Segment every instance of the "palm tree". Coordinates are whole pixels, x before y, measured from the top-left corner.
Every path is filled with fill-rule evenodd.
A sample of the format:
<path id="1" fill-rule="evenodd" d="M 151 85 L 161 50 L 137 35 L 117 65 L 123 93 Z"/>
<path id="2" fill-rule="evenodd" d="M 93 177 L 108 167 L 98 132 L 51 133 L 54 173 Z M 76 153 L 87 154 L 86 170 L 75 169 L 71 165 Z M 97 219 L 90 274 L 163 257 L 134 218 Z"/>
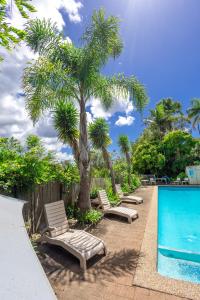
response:
<path id="1" fill-rule="evenodd" d="M 156 106 L 154 110 L 150 110 L 150 116 L 146 119 L 144 121 L 145 124 L 150 126 L 150 127 L 157 136 L 161 138 L 167 133 L 173 130 L 183 129 L 188 126 L 189 121 L 187 117 L 182 113 L 182 108 L 181 103 L 170 98 L 165 98 L 161 100 L 160 100 Z"/>
<path id="2" fill-rule="evenodd" d="M 199 133 L 200 133 L 200 99 L 196 98 L 191 101 L 191 107 L 187 110 L 188 114 L 188 117 L 192 120 L 192 124 L 193 128 L 197 128 Z"/>
<path id="3" fill-rule="evenodd" d="M 114 98 L 120 96 L 129 97 L 133 102 L 136 108 L 140 111 L 144 108 L 148 101 L 144 87 L 138 81 L 134 76 L 126 78 L 123 74 L 110 77 L 103 76 L 100 71 L 110 57 L 116 58 L 121 52 L 123 47 L 121 39 L 119 35 L 119 19 L 113 16 L 105 17 L 105 13 L 102 9 L 93 13 L 91 24 L 86 29 L 82 37 L 82 47 L 76 47 L 64 39 L 55 25 L 49 20 L 33 20 L 29 21 L 26 27 L 26 41 L 33 51 L 39 54 L 38 59 L 26 68 L 24 75 L 24 89 L 26 96 L 26 107 L 32 120 L 36 122 L 45 111 L 53 108 L 59 100 L 72 101 L 79 107 L 79 156 L 81 168 L 80 169 L 80 195 L 78 203 L 79 208 L 83 211 L 91 208 L 89 196 L 90 184 L 90 163 L 86 111 L 86 103 L 93 97 L 98 97 L 101 101 L 106 110 L 111 106 Z"/>
<path id="4" fill-rule="evenodd" d="M 75 160 L 77 164 L 78 168 L 80 168 L 80 162 L 79 155 L 80 157 L 78 141 L 79 136 L 78 125 L 78 113 L 76 109 L 73 104 L 74 103 L 68 102 L 67 102 L 60 100 L 56 105 L 54 110 L 53 111 L 53 123 L 58 135 L 58 137 L 62 142 L 67 144 L 71 146 L 74 156 Z"/>
<path id="5" fill-rule="evenodd" d="M 108 152 L 107 148 L 108 146 L 111 142 L 111 140 L 109 136 L 109 129 L 108 125 L 104 119 L 102 118 L 97 118 L 94 122 L 89 125 L 89 136 L 91 140 L 92 144 L 95 149 L 100 149 L 102 152 L 105 163 L 110 173 L 112 186 L 113 193 L 116 194 L 115 177 L 109 152 Z"/>
<path id="6" fill-rule="evenodd" d="M 120 151 L 125 155 L 127 163 L 128 175 L 128 183 L 130 187 L 131 185 L 131 164 L 130 149 L 131 149 L 129 140 L 127 135 L 120 135 L 118 139 L 118 144 L 120 148 Z"/>

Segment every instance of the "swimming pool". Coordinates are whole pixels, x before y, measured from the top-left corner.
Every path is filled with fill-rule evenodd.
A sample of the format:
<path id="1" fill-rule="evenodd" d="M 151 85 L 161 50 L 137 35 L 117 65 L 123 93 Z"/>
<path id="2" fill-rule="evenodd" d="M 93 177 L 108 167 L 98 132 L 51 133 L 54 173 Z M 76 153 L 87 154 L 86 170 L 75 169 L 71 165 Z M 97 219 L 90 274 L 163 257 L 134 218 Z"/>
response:
<path id="1" fill-rule="evenodd" d="M 177 279 L 200 283 L 200 187 L 159 187 L 158 194 L 158 272 L 162 275 Z"/>

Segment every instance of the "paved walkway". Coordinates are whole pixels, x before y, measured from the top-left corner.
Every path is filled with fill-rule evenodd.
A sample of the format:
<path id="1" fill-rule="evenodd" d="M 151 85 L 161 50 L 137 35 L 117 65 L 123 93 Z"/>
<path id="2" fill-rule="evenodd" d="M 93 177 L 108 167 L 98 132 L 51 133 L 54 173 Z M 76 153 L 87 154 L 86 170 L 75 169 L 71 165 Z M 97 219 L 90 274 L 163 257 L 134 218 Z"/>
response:
<path id="1" fill-rule="evenodd" d="M 106 243 L 108 249 L 108 253 L 106 257 L 96 257 L 89 262 L 87 271 L 84 277 L 81 273 L 78 260 L 58 247 L 42 245 L 40 249 L 44 253 L 42 257 L 39 255 L 43 266 L 46 273 L 59 300 L 106 300 L 110 299 L 117 300 L 175 300 L 184 299 L 178 297 L 134 286 L 133 285 L 133 278 L 139 255 L 144 233 L 153 188 L 148 187 L 140 189 L 137 193 L 144 198 L 144 203 L 140 205 L 127 204 L 123 204 L 124 206 L 131 207 L 138 210 L 139 214 L 139 219 L 135 220 L 131 225 L 122 219 L 117 219 L 116 217 L 103 219 L 96 228 L 92 230 L 93 234 L 103 239 Z"/>

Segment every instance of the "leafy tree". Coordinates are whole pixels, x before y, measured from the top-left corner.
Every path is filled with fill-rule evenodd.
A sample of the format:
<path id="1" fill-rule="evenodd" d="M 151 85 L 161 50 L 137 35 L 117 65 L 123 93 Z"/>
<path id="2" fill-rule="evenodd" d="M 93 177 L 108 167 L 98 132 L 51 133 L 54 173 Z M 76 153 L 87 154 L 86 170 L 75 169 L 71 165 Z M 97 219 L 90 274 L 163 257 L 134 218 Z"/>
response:
<path id="1" fill-rule="evenodd" d="M 200 99 L 199 99 L 196 98 L 191 101 L 191 107 L 187 110 L 188 114 L 188 117 L 192 120 L 192 124 L 193 128 L 197 128 L 199 133 L 200 133 Z"/>
<path id="2" fill-rule="evenodd" d="M 178 173 L 184 172 L 187 165 L 193 164 L 194 158 L 192 154 L 192 149 L 195 147 L 196 143 L 195 139 L 190 134 L 180 130 L 176 130 L 178 131 L 173 131 L 168 133 L 163 139 L 161 143 L 161 148 L 165 157 L 166 161 L 165 169 L 167 174 L 173 176 L 177 176 Z"/>
<path id="3" fill-rule="evenodd" d="M 16 196 L 17 191 L 21 191 L 28 190 L 32 189 L 35 184 L 39 184 L 55 180 L 59 180 L 69 186 L 74 182 L 78 182 L 79 178 L 76 166 L 69 164 L 64 166 L 55 161 L 55 159 L 52 153 L 46 151 L 40 140 L 37 136 L 31 135 L 27 137 L 26 143 L 24 147 L 15 139 L 11 138 L 0 138 L 0 191 L 3 193 L 11 194 Z"/>
<path id="4" fill-rule="evenodd" d="M 102 9 L 93 13 L 91 24 L 86 29 L 82 37 L 82 47 L 78 47 L 63 40 L 61 33 L 57 30 L 56 25 L 52 24 L 50 20 L 32 20 L 27 24 L 26 31 L 26 37 L 27 43 L 33 50 L 39 54 L 38 60 L 26 68 L 24 76 L 24 88 L 26 96 L 26 106 L 31 118 L 35 123 L 45 111 L 54 108 L 56 103 L 61 100 L 74 101 L 79 107 L 79 128 L 80 174 L 80 195 L 78 203 L 79 208 L 83 211 L 92 208 L 89 197 L 90 185 L 90 163 L 87 124 L 86 105 L 91 97 L 98 97 L 106 109 L 110 107 L 115 96 L 123 95 L 130 98 L 133 102 L 136 108 L 141 111 L 148 101 L 144 87 L 139 83 L 135 77 L 126 77 L 122 74 L 110 77 L 103 76 L 100 72 L 102 68 L 110 58 L 115 58 L 120 55 L 123 47 L 121 39 L 119 35 L 119 22 L 118 18 L 111 16 L 105 17 L 105 13 Z"/>
<path id="5" fill-rule="evenodd" d="M 171 98 L 165 98 L 167 99 L 162 99 L 156 106 L 154 110 L 150 110 L 150 116 L 144 121 L 154 133 L 154 135 L 158 135 L 160 139 L 167 133 L 173 130 L 179 129 L 183 129 L 188 126 L 189 121 L 187 117 L 182 113 L 182 107 L 180 102 L 172 100 Z"/>
<path id="6" fill-rule="evenodd" d="M 200 141 L 199 139 L 194 141 L 196 141 L 196 143 L 194 147 L 191 151 L 191 154 L 193 158 L 193 164 L 196 165 L 200 165 Z"/>
<path id="7" fill-rule="evenodd" d="M 107 148 L 108 146 L 111 142 L 111 140 L 109 136 L 109 129 L 108 125 L 104 119 L 102 118 L 97 118 L 94 122 L 89 125 L 89 136 L 92 142 L 94 148 L 99 149 L 102 151 L 103 157 L 106 165 L 110 173 L 112 186 L 113 193 L 116 194 L 115 177 L 109 152 L 108 152 Z"/>
<path id="8" fill-rule="evenodd" d="M 159 175 L 161 171 L 165 165 L 165 157 L 160 150 L 158 144 L 156 144 L 146 141 L 142 142 L 144 143 L 139 143 L 136 147 L 133 152 L 132 161 L 133 170 L 139 173 L 140 174 L 152 174 Z"/>
<path id="9" fill-rule="evenodd" d="M 127 164 L 128 176 L 128 183 L 130 187 L 131 184 L 131 160 L 130 151 L 131 149 L 129 140 L 127 135 L 120 135 L 118 141 L 118 143 L 120 147 L 121 152 L 125 155 Z"/>
<path id="10" fill-rule="evenodd" d="M 0 34 L 0 46 L 10 50 L 13 45 L 18 43 L 24 38 L 25 34 L 26 33 L 22 30 L 18 29 L 15 27 L 10 25 L 7 19 L 9 11 L 11 12 L 12 11 L 12 1 L 5 0 L 1 0 L 0 3 L 0 29 L 1 27 Z M 31 0 L 14 0 L 14 3 L 18 9 L 22 17 L 27 19 L 28 17 L 28 13 L 30 12 L 34 12 L 36 11 L 34 7 L 31 3 Z M 0 57 L 0 61 L 4 58 Z M 11 3 L 9 6 L 8 2 L 10 2 Z"/>

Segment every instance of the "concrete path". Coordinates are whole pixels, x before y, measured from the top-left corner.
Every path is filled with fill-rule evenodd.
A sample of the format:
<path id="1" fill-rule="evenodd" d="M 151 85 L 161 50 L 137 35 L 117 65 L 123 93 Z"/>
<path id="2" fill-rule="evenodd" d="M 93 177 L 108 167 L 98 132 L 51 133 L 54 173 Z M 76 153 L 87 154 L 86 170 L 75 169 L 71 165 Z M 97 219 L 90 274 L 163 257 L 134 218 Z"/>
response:
<path id="1" fill-rule="evenodd" d="M 110 299 L 117 300 L 129 299 L 136 300 L 175 300 L 184 299 L 178 297 L 134 286 L 133 285 L 133 279 L 139 255 L 141 255 L 140 250 L 146 224 L 147 216 L 153 189 L 149 187 L 138 189 L 137 195 L 144 197 L 144 203 L 140 205 L 127 204 L 123 203 L 123 205 L 132 208 L 137 209 L 139 213 L 139 219 L 135 220 L 132 224 L 128 224 L 125 220 L 115 217 L 105 217 L 91 233 L 101 238 L 106 242 L 108 249 L 108 253 L 106 257 L 96 257 L 89 262 L 87 271 L 84 277 L 79 267 L 79 262 L 72 256 L 61 249 L 57 247 L 43 245 L 39 250 L 44 253 L 40 258 L 45 271 L 59 300 L 106 300 Z"/>

